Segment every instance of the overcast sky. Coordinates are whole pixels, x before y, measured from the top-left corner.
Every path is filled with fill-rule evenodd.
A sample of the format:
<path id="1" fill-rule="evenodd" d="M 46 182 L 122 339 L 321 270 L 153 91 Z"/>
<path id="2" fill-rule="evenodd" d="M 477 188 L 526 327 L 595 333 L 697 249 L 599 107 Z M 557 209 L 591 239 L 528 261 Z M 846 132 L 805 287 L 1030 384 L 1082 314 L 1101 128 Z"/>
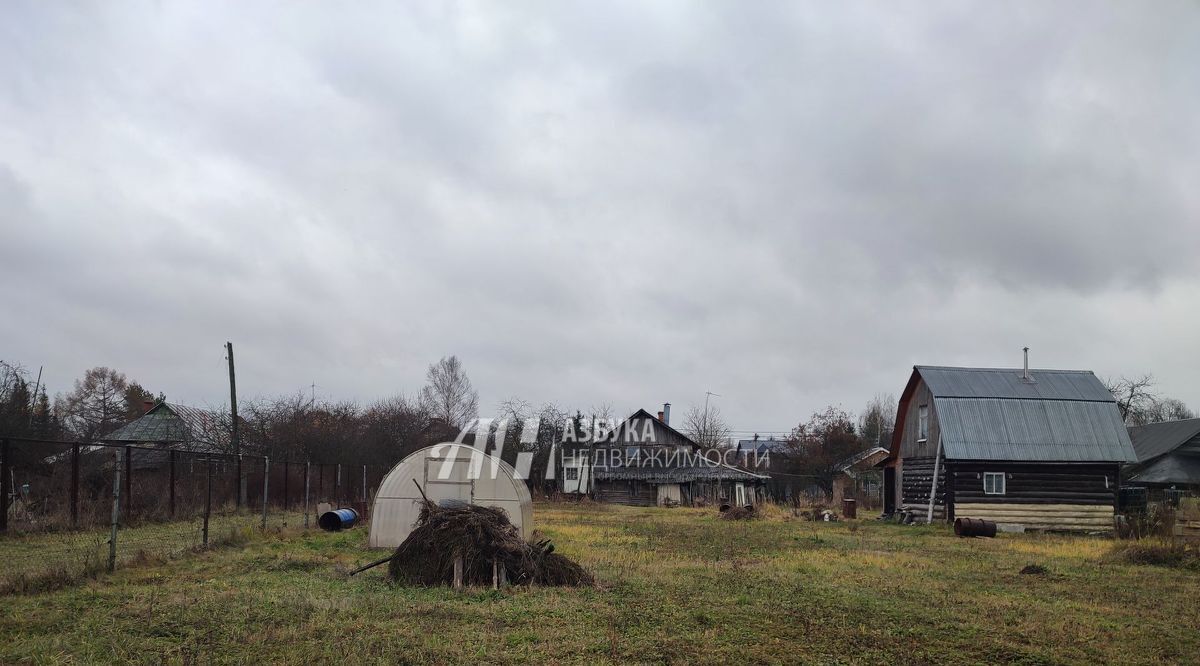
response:
<path id="1" fill-rule="evenodd" d="M 358 3 L 32 2 L 0 7 L 0 358 L 44 370 L 51 393 L 65 390 L 88 366 L 110 365 L 178 402 L 216 406 L 228 400 L 223 343 L 234 341 L 242 397 L 304 391 L 315 381 L 320 397 L 363 400 L 420 390 L 428 363 L 457 353 L 480 392 L 484 413 L 509 395 L 571 408 L 610 403 L 622 412 L 672 401 L 678 414 L 712 390 L 732 427 L 745 431 L 785 430 L 828 403 L 858 411 L 873 393 L 900 393 L 914 364 L 1018 366 L 1028 344 L 1034 366 L 1093 370 L 1100 376 L 1154 372 L 1161 391 L 1200 408 L 1200 8 L 1195 2 L 853 3 Z"/>

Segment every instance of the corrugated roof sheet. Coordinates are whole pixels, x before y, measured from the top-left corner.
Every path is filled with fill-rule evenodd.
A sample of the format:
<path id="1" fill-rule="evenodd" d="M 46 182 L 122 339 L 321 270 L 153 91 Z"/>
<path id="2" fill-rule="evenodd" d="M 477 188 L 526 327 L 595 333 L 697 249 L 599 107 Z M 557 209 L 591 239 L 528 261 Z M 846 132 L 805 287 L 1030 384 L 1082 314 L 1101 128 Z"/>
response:
<path id="1" fill-rule="evenodd" d="M 1091 371 L 1031 369 L 1032 382 L 1024 381 L 1022 369 L 957 368 L 933 366 L 915 366 L 934 396 L 940 397 L 1026 399 L 1041 400 L 1077 400 L 1115 403 L 1115 398 Z"/>
<path id="2" fill-rule="evenodd" d="M 945 457 L 952 459 L 1065 461 L 1075 462 L 1096 461 L 1130 461 L 1137 460 L 1118 411 L 1113 403 L 1075 401 L 978 398 L 934 398 Z"/>
<path id="3" fill-rule="evenodd" d="M 700 465 L 696 466 L 665 468 L 647 467 L 594 468 L 596 480 L 636 480 L 657 483 L 683 483 L 697 481 L 735 480 L 748 481 L 766 480 L 769 476 L 757 474 L 725 465 L 708 466 Z"/>
<path id="4" fill-rule="evenodd" d="M 1159 457 L 1139 471 L 1135 473 L 1127 480 L 1131 483 L 1144 483 L 1189 485 L 1200 484 L 1200 456 L 1177 453 L 1172 453 Z"/>
<path id="5" fill-rule="evenodd" d="M 158 408 L 117 429 L 105 437 L 103 441 L 136 442 L 183 442 L 189 439 L 186 426 L 183 420 L 167 409 Z"/>
<path id="6" fill-rule="evenodd" d="M 945 456 L 952 459 L 1087 462 L 1123 462 L 1137 459 L 1113 396 L 1094 374 L 1088 371 L 1030 370 L 1032 381 L 1025 380 L 1021 369 L 956 368 L 917 366 L 917 370 L 933 395 Z"/>
<path id="7" fill-rule="evenodd" d="M 740 452 L 757 452 L 758 454 L 779 452 L 788 448 L 789 441 L 785 439 L 764 438 L 758 439 L 748 439 L 738 440 L 737 449 Z"/>
<path id="8" fill-rule="evenodd" d="M 880 447 L 872 447 L 847 457 L 833 466 L 834 471 L 844 471 L 869 458 L 883 454 L 887 454 L 890 450 Z"/>
<path id="9" fill-rule="evenodd" d="M 200 450 L 218 450 L 229 441 L 229 436 L 223 414 L 207 410 L 171 403 L 160 403 L 144 415 L 107 435 L 101 441 L 129 443 L 155 443 L 182 444 L 184 448 Z"/>
<path id="10" fill-rule="evenodd" d="M 1146 461 L 1174 450 L 1200 434 L 1200 418 L 1162 422 L 1129 428 L 1130 438 L 1140 461 Z"/>

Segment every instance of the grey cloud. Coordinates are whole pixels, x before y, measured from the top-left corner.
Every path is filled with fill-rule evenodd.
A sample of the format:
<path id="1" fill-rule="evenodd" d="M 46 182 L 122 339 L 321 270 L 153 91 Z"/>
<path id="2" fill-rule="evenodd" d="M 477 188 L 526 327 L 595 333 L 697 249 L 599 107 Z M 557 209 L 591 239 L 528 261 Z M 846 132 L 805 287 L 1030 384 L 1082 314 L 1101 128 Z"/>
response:
<path id="1" fill-rule="evenodd" d="M 711 388 L 737 427 L 783 429 L 828 402 L 856 408 L 876 391 L 899 391 L 912 362 L 1003 364 L 1029 343 L 1048 365 L 1092 368 L 1103 374 L 1154 370 L 1179 397 L 1200 404 L 1187 329 L 1195 324 L 1197 270 L 1197 210 L 1200 11 L 1188 4 L 923 5 L 903 12 L 868 4 L 553 4 L 295 6 L 284 14 L 266 4 L 11 5 L 0 20 L 0 278 L 0 294 L 31 323 L 4 333 L 0 356 L 49 366 L 59 389 L 92 364 L 113 365 L 184 401 L 219 403 L 224 393 L 220 344 L 235 340 L 248 394 L 287 392 L 315 381 L 328 396 L 366 399 L 418 388 L 427 362 L 457 352 L 488 403 L 513 395 L 577 406 L 700 402 Z"/>

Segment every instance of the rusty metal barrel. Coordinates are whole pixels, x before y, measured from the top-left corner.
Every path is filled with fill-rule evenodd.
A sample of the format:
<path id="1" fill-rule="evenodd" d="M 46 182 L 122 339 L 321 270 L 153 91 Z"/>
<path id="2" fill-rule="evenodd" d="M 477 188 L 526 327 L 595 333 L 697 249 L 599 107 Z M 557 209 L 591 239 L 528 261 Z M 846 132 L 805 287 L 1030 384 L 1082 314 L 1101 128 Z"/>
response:
<path id="1" fill-rule="evenodd" d="M 954 525 L 955 534 L 960 537 L 995 537 L 997 530 L 997 526 L 995 522 L 981 519 L 971 518 L 956 518 Z"/>
<path id="2" fill-rule="evenodd" d="M 844 519 L 856 519 L 856 500 L 851 498 L 844 498 L 842 501 L 842 514 Z"/>

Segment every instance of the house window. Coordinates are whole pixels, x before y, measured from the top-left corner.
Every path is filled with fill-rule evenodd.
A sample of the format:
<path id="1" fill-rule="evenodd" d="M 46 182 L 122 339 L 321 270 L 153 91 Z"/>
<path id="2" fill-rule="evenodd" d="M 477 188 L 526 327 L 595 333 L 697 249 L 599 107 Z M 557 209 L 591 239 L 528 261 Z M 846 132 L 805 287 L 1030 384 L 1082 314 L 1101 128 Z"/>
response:
<path id="1" fill-rule="evenodd" d="M 1000 473 L 988 472 L 984 474 L 984 493 L 990 495 L 1004 495 L 1006 490 L 1005 485 L 1005 473 Z"/>
<path id="2" fill-rule="evenodd" d="M 565 467 L 564 470 L 564 474 L 565 480 L 572 481 L 578 480 L 578 476 L 579 470 L 577 467 Z"/>
<path id="3" fill-rule="evenodd" d="M 928 437 L 928 405 L 920 405 L 918 415 L 918 441 L 926 441 Z"/>

